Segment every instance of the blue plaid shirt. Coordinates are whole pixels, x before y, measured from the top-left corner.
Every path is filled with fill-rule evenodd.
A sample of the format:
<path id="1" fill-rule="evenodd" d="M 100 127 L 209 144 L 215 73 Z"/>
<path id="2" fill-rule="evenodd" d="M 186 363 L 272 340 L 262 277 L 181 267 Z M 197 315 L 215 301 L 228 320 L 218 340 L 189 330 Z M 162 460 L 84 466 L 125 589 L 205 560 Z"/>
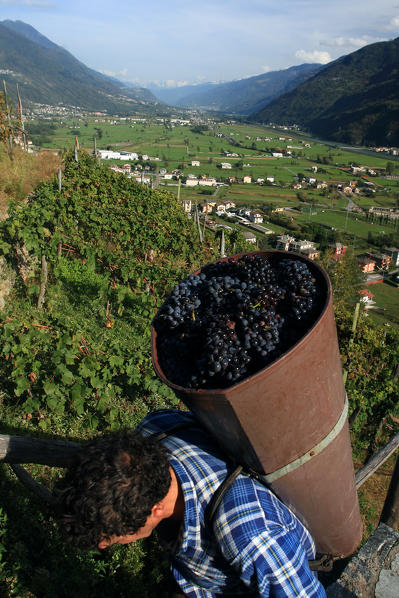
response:
<path id="1" fill-rule="evenodd" d="M 192 422 L 192 426 L 178 431 L 161 441 L 168 450 L 171 464 L 181 485 L 185 503 L 184 520 L 173 546 L 164 541 L 165 547 L 169 550 L 174 577 L 184 593 L 191 598 L 213 598 L 218 596 L 275 597 L 325 598 L 326 594 L 314 573 L 310 571 L 307 561 L 314 558 L 315 546 L 309 533 L 297 518 L 274 494 L 261 484 L 245 475 L 240 475 L 225 495 L 213 520 L 213 530 L 206 525 L 205 510 L 217 488 L 232 470 L 226 463 L 225 458 L 210 436 L 201 428 L 191 414 L 172 410 L 162 410 L 148 415 L 138 427 L 144 435 L 152 435 L 167 431 L 184 422 Z"/>

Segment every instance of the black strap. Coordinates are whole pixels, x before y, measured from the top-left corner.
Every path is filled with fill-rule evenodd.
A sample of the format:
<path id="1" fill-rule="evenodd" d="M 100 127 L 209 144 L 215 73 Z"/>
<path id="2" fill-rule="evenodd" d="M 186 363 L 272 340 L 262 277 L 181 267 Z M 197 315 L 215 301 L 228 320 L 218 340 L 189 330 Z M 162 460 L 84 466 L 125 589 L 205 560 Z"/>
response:
<path id="1" fill-rule="evenodd" d="M 243 467 L 240 464 L 232 473 L 225 478 L 225 479 L 219 486 L 213 495 L 210 502 L 208 503 L 206 515 L 206 521 L 207 525 L 212 526 L 215 514 L 222 500 L 226 493 L 234 483 L 236 479 L 241 473 L 243 471 Z"/>
<path id="2" fill-rule="evenodd" d="M 194 423 L 192 422 L 187 421 L 176 425 L 166 431 L 157 434 L 150 437 L 156 441 L 160 441 L 170 436 L 176 432 L 186 428 L 193 427 Z"/>

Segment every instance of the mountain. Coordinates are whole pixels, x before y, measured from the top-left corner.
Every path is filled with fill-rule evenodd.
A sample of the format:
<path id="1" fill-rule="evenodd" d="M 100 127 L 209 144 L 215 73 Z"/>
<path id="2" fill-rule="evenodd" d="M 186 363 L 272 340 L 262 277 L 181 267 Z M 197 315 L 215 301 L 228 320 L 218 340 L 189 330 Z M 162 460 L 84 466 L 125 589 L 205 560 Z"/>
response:
<path id="1" fill-rule="evenodd" d="M 271 72 L 235 81 L 216 84 L 209 83 L 192 86 L 184 86 L 172 89 L 160 89 L 152 88 L 155 95 L 163 101 L 180 107 L 207 110 L 246 115 L 257 110 L 280 95 L 292 89 L 319 71 L 323 67 L 318 64 L 304 64 L 283 70 Z"/>
<path id="2" fill-rule="evenodd" d="M 153 94 L 147 89 L 128 86 L 87 67 L 66 50 L 52 42 L 29 25 L 22 22 L 5 20 L 0 23 L 0 53 L 1 77 L 6 81 L 8 94 L 15 99 L 17 82 L 24 106 L 31 102 L 54 105 L 58 104 L 76 106 L 92 111 L 125 114 L 148 112 L 161 107 Z"/>
<path id="3" fill-rule="evenodd" d="M 399 37 L 391 41 L 374 43 L 341 58 L 328 65 L 308 80 L 290 92 L 274 100 L 262 109 L 251 115 L 250 120 L 258 122 L 271 122 L 284 125 L 297 124 L 307 129 L 313 134 L 327 139 L 360 145 L 399 145 Z"/>
<path id="4" fill-rule="evenodd" d="M 194 94 L 200 94 L 214 89 L 218 84 L 210 82 L 206 83 L 188 85 L 184 85 L 177 87 L 160 87 L 155 84 L 150 84 L 147 86 L 158 99 L 172 106 L 180 106 L 185 97 Z"/>

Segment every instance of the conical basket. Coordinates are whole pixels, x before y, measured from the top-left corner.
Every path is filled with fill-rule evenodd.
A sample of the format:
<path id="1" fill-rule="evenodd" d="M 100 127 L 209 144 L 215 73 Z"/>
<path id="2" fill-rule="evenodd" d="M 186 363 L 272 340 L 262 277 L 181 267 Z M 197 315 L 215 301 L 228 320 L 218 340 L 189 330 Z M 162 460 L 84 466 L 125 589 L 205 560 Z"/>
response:
<path id="1" fill-rule="evenodd" d="M 306 263 L 315 277 L 323 295 L 321 313 L 307 333 L 293 346 L 267 367 L 248 378 L 226 389 L 195 390 L 178 386 L 167 379 L 159 364 L 157 350 L 157 332 L 152 328 L 152 344 L 153 366 L 159 378 L 166 383 L 195 415 L 202 424 L 217 440 L 224 450 L 237 460 L 265 475 L 273 491 L 300 517 L 314 537 L 318 552 L 344 557 L 353 553 L 361 542 L 362 526 L 356 489 L 347 416 L 347 402 L 343 380 L 332 301 L 331 283 L 324 270 L 306 257 L 288 252 L 266 251 L 251 254 L 276 259 L 292 256 Z M 229 257 L 236 260 L 244 254 Z"/>

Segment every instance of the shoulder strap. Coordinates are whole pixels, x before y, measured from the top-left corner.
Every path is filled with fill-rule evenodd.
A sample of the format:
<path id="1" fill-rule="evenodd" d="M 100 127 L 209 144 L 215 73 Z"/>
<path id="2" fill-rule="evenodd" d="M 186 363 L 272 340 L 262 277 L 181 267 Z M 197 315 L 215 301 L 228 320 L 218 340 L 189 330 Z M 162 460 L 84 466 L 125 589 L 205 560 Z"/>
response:
<path id="1" fill-rule="evenodd" d="M 183 422 L 174 426 L 168 430 L 154 435 L 150 437 L 156 441 L 160 441 L 172 435 L 178 431 L 194 426 L 194 422 L 190 422 L 186 421 L 188 422 Z"/>
<path id="2" fill-rule="evenodd" d="M 243 468 L 240 464 L 232 473 L 228 475 L 225 479 L 219 486 L 215 493 L 213 495 L 207 507 L 206 515 L 205 516 L 207 525 L 212 526 L 215 514 L 223 498 L 232 485 L 243 470 Z"/>

